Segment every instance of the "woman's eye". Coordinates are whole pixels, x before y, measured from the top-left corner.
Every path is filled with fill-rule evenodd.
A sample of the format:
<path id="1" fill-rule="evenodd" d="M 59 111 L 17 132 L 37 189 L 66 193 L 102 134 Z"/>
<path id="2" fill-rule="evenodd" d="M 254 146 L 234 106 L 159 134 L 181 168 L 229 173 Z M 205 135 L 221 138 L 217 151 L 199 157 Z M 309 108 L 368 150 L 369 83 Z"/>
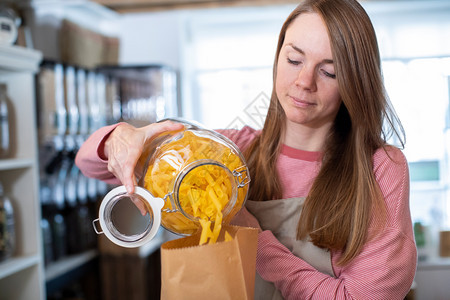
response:
<path id="1" fill-rule="evenodd" d="M 322 70 L 323 74 L 328 77 L 334 79 L 336 78 L 336 75 L 332 73 L 328 72 L 324 70 Z"/>
<path id="2" fill-rule="evenodd" d="M 300 63 L 300 61 L 289 59 L 291 58 L 287 58 L 288 63 L 294 65 L 299 65 Z"/>

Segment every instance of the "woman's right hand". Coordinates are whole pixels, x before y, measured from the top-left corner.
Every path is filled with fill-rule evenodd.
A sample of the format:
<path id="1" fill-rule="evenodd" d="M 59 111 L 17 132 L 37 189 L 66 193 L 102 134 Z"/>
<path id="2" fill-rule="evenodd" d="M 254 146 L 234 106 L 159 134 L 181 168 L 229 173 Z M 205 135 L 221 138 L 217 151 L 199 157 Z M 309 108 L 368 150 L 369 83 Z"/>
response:
<path id="1" fill-rule="evenodd" d="M 183 126 L 182 124 L 169 121 L 165 121 L 160 123 L 153 123 L 144 127 L 138 128 L 126 123 L 121 124 L 115 128 L 105 142 L 103 154 L 108 161 L 108 171 L 115 175 L 126 188 L 128 193 L 133 193 L 137 180 L 135 174 L 135 170 L 144 148 L 157 136 L 164 132 L 169 131 L 181 130 Z"/>

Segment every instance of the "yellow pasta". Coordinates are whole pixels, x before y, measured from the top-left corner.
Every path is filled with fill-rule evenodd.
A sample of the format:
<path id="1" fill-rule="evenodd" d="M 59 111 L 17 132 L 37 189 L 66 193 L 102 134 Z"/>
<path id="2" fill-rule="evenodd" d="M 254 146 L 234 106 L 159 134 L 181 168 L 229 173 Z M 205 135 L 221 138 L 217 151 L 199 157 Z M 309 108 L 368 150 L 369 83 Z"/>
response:
<path id="1" fill-rule="evenodd" d="M 231 241 L 232 239 L 231 235 L 227 232 L 225 232 L 225 241 Z"/>
<path id="2" fill-rule="evenodd" d="M 162 225 L 167 229 L 177 233 L 189 235 L 195 233 L 201 226 L 200 244 L 216 242 L 222 227 L 222 222 L 229 222 L 243 204 L 247 190 L 247 185 L 238 189 L 236 203 L 229 203 L 233 193 L 233 186 L 230 180 L 234 180 L 224 168 L 213 164 L 205 164 L 196 167 L 186 174 L 178 188 L 177 195 L 171 195 L 177 198 L 182 209 L 191 218 L 187 218 L 181 211 L 170 212 L 167 210 L 175 210 L 170 199 L 166 199 L 162 212 Z M 214 160 L 224 165 L 231 171 L 243 166 L 243 163 L 239 156 L 226 146 L 217 142 L 213 142 L 208 138 L 198 136 L 190 131 L 185 131 L 181 138 L 161 146 L 156 154 L 157 158 L 151 161 L 144 178 L 144 187 L 150 191 L 155 197 L 165 198 L 174 188 L 176 177 L 183 168 L 194 161 L 205 159 Z M 231 204 L 232 208 L 224 217 L 224 213 Z M 225 240 L 230 239 L 225 232 Z"/>

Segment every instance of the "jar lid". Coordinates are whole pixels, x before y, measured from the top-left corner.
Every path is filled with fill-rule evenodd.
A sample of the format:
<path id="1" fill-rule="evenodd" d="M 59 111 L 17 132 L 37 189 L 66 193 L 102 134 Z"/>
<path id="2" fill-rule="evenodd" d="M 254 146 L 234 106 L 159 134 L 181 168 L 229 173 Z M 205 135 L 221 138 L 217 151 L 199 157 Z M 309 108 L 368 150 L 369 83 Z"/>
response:
<path id="1" fill-rule="evenodd" d="M 99 218 L 93 221 L 94 230 L 99 234 L 104 233 L 109 240 L 118 245 L 123 247 L 132 248 L 141 246 L 147 243 L 154 238 L 158 231 L 161 223 L 161 210 L 164 204 L 164 200 L 153 196 L 150 192 L 143 188 L 136 186 L 134 194 L 129 194 L 124 186 L 120 186 L 111 190 L 103 199 L 99 209 Z M 96 222 L 100 222 L 101 231 L 97 230 Z"/>

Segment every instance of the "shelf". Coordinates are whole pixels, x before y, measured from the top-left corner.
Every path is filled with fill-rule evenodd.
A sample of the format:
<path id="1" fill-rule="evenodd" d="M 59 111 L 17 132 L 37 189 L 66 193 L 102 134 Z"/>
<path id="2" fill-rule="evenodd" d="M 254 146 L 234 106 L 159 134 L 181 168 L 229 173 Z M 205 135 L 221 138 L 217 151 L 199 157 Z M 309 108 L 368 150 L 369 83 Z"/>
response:
<path id="1" fill-rule="evenodd" d="M 418 270 L 429 270 L 446 269 L 450 270 L 450 257 L 434 257 L 436 258 L 431 258 L 423 261 L 419 261 L 418 264 Z"/>
<path id="2" fill-rule="evenodd" d="M 44 280 L 47 296 L 60 291 L 72 283 L 85 276 L 93 276 L 95 277 L 99 269 L 99 259 L 97 250 L 90 250 L 79 254 L 72 255 L 49 265 L 44 272 L 45 276 Z M 96 299 L 100 297 L 92 297 L 89 299 Z"/>
<path id="3" fill-rule="evenodd" d="M 92 0 L 118 12 L 119 13 L 127 13 L 151 11 L 155 11 L 179 9 L 195 9 L 225 7 L 248 6 L 282 5 L 293 4 L 298 4 L 298 0 L 230 0 L 169 0 L 163 1 L 161 0 Z"/>
<path id="4" fill-rule="evenodd" d="M 87 263 L 98 256 L 97 250 L 90 250 L 80 254 L 74 255 L 69 256 L 58 261 L 50 264 L 46 267 L 45 272 L 45 279 L 47 282 L 59 277 Z"/>
<path id="5" fill-rule="evenodd" d="M 11 150 L 13 154 L 10 158 L 0 160 L 0 179 L 14 204 L 16 242 L 15 256 L 0 264 L 0 299 L 45 299 L 45 288 L 43 284 L 43 267 L 41 239 L 39 223 L 40 219 L 37 144 L 37 134 L 35 124 L 35 75 L 39 70 L 42 54 L 38 51 L 18 46 L 8 46 L 2 45 L 0 49 L 0 82 L 7 85 L 7 95 L 12 105 L 11 116 Z"/>
<path id="6" fill-rule="evenodd" d="M 2 72 L 7 71 L 11 72 L 11 71 L 15 72 L 22 71 L 37 72 L 39 68 L 39 64 L 42 58 L 41 52 L 34 50 L 18 46 L 0 46 L 0 69 L 2 69 Z"/>
<path id="7" fill-rule="evenodd" d="M 66 8 L 71 9 L 72 12 L 84 14 L 87 17 L 92 17 L 106 19 L 115 19 L 119 16 L 117 13 L 94 1 L 86 0 L 19 0 L 22 7 L 30 7 L 36 9 L 49 7 L 54 8 Z"/>
<path id="8" fill-rule="evenodd" d="M 0 264 L 0 279 L 2 279 L 8 276 L 16 273 L 35 265 L 39 263 L 40 259 L 40 255 L 30 255 L 28 256 L 16 256 L 9 259 L 1 263 Z"/>
<path id="9" fill-rule="evenodd" d="M 5 170 L 19 169 L 24 168 L 31 167 L 35 165 L 35 161 L 32 159 L 4 159 L 0 160 L 0 171 Z"/>

